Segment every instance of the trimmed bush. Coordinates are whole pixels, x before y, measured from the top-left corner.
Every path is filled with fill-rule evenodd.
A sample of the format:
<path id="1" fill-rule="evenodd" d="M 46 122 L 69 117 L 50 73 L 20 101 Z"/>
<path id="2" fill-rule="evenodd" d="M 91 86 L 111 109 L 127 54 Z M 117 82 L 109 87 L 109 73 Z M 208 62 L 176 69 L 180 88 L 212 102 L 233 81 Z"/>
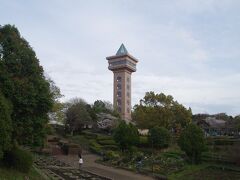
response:
<path id="1" fill-rule="evenodd" d="M 97 142 L 101 145 L 117 145 L 115 141 L 113 140 L 102 140 Z"/>
<path id="2" fill-rule="evenodd" d="M 139 143 L 139 145 L 137 146 L 142 147 L 148 147 L 149 145 L 148 141 L 148 137 L 146 136 L 140 136 Z"/>
<path id="3" fill-rule="evenodd" d="M 91 139 L 95 139 L 99 136 L 97 134 L 89 132 L 85 131 L 87 132 L 84 132 L 84 136 L 87 138 Z"/>
<path id="4" fill-rule="evenodd" d="M 98 141 L 107 140 L 111 140 L 114 139 L 110 136 L 106 136 L 98 135 L 97 139 Z"/>
<path id="5" fill-rule="evenodd" d="M 97 143 L 94 141 L 93 140 L 90 144 L 89 150 L 90 149 L 93 153 L 101 154 L 102 152 L 102 146 Z"/>
<path id="6" fill-rule="evenodd" d="M 104 156 L 104 160 L 108 161 L 109 160 L 115 160 L 120 158 L 120 155 L 117 153 L 113 151 L 107 151 Z"/>
<path id="7" fill-rule="evenodd" d="M 33 162 L 33 158 L 30 152 L 17 148 L 7 152 L 6 153 L 4 156 L 4 157 L 3 161 L 6 166 L 9 167 L 13 168 L 19 171 L 24 173 L 28 173 L 32 166 Z"/>
<path id="8" fill-rule="evenodd" d="M 119 150 L 118 146 L 116 145 L 104 145 L 102 148 L 105 150 L 110 150 L 114 151 Z"/>

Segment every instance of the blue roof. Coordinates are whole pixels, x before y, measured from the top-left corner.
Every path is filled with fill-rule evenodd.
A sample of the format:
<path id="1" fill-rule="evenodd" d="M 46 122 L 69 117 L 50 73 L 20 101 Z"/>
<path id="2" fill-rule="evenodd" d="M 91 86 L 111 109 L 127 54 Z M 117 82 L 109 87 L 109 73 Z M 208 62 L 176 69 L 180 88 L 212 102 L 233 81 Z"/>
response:
<path id="1" fill-rule="evenodd" d="M 128 52 L 124 45 L 125 44 L 121 44 L 121 45 L 116 54 L 117 55 L 124 55 L 128 54 Z"/>

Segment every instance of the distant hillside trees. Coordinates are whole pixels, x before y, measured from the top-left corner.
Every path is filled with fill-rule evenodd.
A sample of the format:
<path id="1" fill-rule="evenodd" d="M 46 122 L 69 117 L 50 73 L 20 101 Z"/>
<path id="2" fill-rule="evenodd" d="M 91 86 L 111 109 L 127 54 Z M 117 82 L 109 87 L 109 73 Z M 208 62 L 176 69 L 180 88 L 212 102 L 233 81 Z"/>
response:
<path id="1" fill-rule="evenodd" d="M 0 88 L 4 97 L 10 102 L 12 109 L 10 116 L 7 116 L 6 124 L 11 116 L 11 127 L 13 130 L 11 135 L 13 142 L 17 142 L 18 144 L 35 145 L 43 145 L 45 134 L 45 128 L 48 121 L 48 113 L 52 108 L 54 97 L 50 90 L 50 84 L 45 78 L 43 69 L 40 65 L 35 53 L 29 44 L 20 34 L 16 27 L 9 25 L 0 26 L 0 76 Z M 4 136 L 0 136 L 1 140 Z"/>
<path id="2" fill-rule="evenodd" d="M 176 101 L 175 102 L 172 96 L 163 94 L 164 93 L 156 94 L 153 92 L 147 92 L 144 98 L 140 100 L 140 104 L 135 105 L 134 108 L 132 115 L 133 120 L 134 120 L 139 128 L 145 129 L 145 128 L 149 129 L 155 127 L 155 126 L 164 127 L 170 130 L 172 129 L 176 131 L 185 127 L 191 122 L 192 118 L 192 114 L 191 109 L 187 109 Z"/>

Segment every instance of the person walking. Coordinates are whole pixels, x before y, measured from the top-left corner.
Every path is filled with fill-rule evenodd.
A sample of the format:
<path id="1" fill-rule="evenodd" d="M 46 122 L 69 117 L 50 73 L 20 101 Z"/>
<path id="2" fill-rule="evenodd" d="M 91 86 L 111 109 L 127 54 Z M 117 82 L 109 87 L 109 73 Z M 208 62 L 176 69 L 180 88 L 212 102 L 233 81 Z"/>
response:
<path id="1" fill-rule="evenodd" d="M 81 170 L 81 168 L 83 164 L 82 154 L 80 150 L 78 153 L 79 161 L 79 167 Z"/>

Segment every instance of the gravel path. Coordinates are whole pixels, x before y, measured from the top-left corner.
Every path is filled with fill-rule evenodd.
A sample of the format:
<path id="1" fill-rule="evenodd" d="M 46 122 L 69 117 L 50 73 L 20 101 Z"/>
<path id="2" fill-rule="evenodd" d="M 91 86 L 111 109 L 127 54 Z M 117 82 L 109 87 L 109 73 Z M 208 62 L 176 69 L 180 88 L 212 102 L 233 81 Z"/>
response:
<path id="1" fill-rule="evenodd" d="M 134 173 L 134 172 L 129 171 L 106 166 L 99 164 L 95 162 L 98 158 L 99 160 L 99 156 L 86 152 L 84 152 L 83 154 L 83 158 L 84 164 L 83 162 L 82 170 L 90 172 L 97 175 L 102 176 L 115 180 L 153 180 L 153 178 L 151 177 L 146 176 Z M 60 155 L 56 156 L 56 158 L 65 163 L 75 168 L 79 168 L 78 165 L 78 156 L 76 155 L 69 155 L 67 156 L 63 155 Z"/>

